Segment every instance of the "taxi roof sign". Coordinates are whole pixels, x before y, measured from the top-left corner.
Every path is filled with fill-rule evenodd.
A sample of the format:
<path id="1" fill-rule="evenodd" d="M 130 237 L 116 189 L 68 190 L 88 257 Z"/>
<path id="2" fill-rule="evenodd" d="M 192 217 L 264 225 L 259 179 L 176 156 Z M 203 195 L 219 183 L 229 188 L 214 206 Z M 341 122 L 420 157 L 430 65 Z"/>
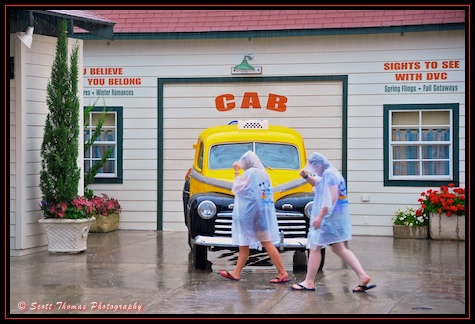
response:
<path id="1" fill-rule="evenodd" d="M 238 120 L 238 129 L 268 129 L 268 121 L 266 120 Z"/>

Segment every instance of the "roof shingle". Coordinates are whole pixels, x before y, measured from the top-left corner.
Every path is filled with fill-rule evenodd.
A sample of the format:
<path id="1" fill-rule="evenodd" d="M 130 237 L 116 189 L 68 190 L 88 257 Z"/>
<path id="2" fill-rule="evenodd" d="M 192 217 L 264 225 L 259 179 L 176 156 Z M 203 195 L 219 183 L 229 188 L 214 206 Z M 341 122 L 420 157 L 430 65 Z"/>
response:
<path id="1" fill-rule="evenodd" d="M 407 10 L 403 9 L 389 10 L 336 10 L 332 9 L 308 10 L 170 10 L 163 9 L 159 10 L 88 10 L 94 13 L 116 23 L 114 27 L 114 33 L 148 33 L 181 32 L 237 31 L 252 31 L 306 29 L 349 28 L 380 27 L 461 23 L 465 23 L 465 10 L 434 10 L 432 5 L 430 10 Z"/>

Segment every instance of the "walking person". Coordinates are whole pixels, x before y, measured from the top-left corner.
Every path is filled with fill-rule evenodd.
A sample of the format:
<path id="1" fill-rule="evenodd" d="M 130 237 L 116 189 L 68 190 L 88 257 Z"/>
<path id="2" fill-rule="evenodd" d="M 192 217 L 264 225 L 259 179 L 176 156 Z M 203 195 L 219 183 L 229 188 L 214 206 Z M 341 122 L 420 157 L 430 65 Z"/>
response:
<path id="1" fill-rule="evenodd" d="M 239 246 L 239 252 L 237 262 L 235 268 L 230 271 L 221 271 L 220 275 L 228 279 L 236 281 L 240 280 L 241 273 L 250 255 L 250 249 L 256 249 L 261 250 L 263 246 L 278 272 L 276 276 L 269 281 L 272 283 L 282 283 L 290 281 L 288 274 L 285 269 L 279 252 L 273 243 L 279 241 L 280 237 L 274 203 L 272 186 L 270 178 L 266 171 L 264 166 L 256 154 L 252 151 L 246 151 L 239 160 L 233 163 L 233 168 L 235 171 L 235 179 L 232 187 L 232 191 L 235 195 L 232 219 L 232 243 Z M 242 167 L 244 171 L 241 177 L 239 171 Z"/>
<path id="2" fill-rule="evenodd" d="M 306 277 L 304 281 L 291 285 L 291 290 L 315 290 L 315 279 L 321 260 L 321 249 L 331 245 L 332 251 L 336 254 L 349 266 L 354 270 L 358 278 L 358 284 L 353 290 L 353 292 L 364 292 L 369 289 L 376 287 L 376 285 L 367 286 L 371 279 L 364 270 L 360 262 L 353 252 L 346 247 L 345 241 L 351 240 L 352 236 L 351 231 L 351 223 L 347 196 L 346 181 L 338 170 L 329 162 L 325 156 L 316 152 L 311 155 L 305 168 L 300 171 L 300 175 L 315 187 L 315 194 L 308 234 L 307 249 L 309 249 L 309 254 Z"/>

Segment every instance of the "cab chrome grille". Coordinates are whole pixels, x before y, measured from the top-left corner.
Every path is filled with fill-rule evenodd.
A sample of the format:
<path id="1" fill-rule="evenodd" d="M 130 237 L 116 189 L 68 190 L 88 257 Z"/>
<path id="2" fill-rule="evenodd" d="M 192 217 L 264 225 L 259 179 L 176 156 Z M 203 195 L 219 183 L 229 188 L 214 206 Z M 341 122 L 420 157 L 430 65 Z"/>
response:
<path id="1" fill-rule="evenodd" d="M 306 221 L 306 217 L 301 213 L 295 212 L 290 212 L 288 213 L 280 211 L 276 213 L 279 227 L 279 231 L 283 232 L 285 238 L 305 238 L 307 235 Z M 232 217 L 232 212 L 219 212 L 215 221 L 214 235 L 218 236 L 222 236 L 231 237 Z"/>

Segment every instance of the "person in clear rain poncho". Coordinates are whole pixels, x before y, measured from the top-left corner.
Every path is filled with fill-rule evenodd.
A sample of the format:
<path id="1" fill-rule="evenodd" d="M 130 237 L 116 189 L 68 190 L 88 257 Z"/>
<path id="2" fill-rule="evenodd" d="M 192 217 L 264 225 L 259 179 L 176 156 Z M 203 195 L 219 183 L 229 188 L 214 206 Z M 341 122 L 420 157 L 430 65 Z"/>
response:
<path id="1" fill-rule="evenodd" d="M 233 163 L 233 168 L 235 171 L 235 179 L 233 183 L 232 190 L 235 196 L 233 213 L 232 218 L 232 243 L 239 246 L 238 260 L 234 269 L 230 271 L 221 271 L 220 275 L 231 280 L 239 280 L 243 269 L 250 255 L 250 249 L 256 249 L 261 250 L 263 246 L 278 271 L 278 275 L 269 281 L 272 283 L 281 283 L 290 281 L 288 274 L 284 268 L 280 253 L 274 244 L 280 240 L 279 232 L 273 197 L 273 191 L 270 178 L 266 171 L 264 166 L 256 154 L 252 151 L 247 151 L 239 160 Z M 240 177 L 239 169 L 245 170 Z"/>
<path id="2" fill-rule="evenodd" d="M 371 279 L 364 270 L 356 256 L 345 246 L 345 242 L 352 239 L 350 215 L 347 196 L 346 181 L 338 170 L 329 162 L 325 156 L 316 152 L 311 155 L 305 168 L 300 171 L 300 175 L 315 187 L 315 193 L 308 234 L 307 249 L 309 249 L 309 254 L 306 277 L 303 282 L 294 284 L 290 287 L 294 290 L 315 290 L 314 282 L 321 260 L 321 249 L 331 245 L 332 251 L 336 254 L 348 265 L 354 270 L 358 277 L 359 283 L 353 292 L 364 292 L 369 289 L 376 287 L 376 285 L 367 286 Z"/>

